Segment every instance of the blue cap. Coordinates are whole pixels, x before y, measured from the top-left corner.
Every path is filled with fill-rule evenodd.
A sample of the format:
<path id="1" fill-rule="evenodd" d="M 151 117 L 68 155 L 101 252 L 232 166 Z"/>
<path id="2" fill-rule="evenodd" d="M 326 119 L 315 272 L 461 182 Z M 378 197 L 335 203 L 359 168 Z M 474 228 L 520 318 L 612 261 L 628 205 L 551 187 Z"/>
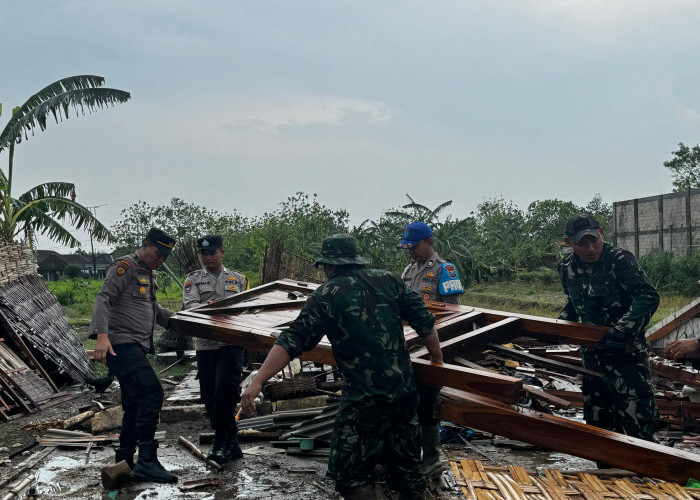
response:
<path id="1" fill-rule="evenodd" d="M 404 228 L 402 240 L 397 246 L 398 249 L 409 249 L 414 247 L 422 240 L 432 237 L 432 232 L 429 226 L 423 222 L 417 221 L 408 225 Z"/>

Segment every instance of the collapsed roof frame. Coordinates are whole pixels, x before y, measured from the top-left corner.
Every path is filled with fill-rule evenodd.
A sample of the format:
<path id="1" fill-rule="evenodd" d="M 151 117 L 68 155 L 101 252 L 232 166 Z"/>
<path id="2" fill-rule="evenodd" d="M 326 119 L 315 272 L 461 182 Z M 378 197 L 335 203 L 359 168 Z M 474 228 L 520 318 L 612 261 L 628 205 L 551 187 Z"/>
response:
<path id="1" fill-rule="evenodd" d="M 454 359 L 474 359 L 480 357 L 489 344 L 501 344 L 522 337 L 531 337 L 545 342 L 595 346 L 609 328 L 539 317 L 432 302 L 427 305 L 434 314 L 445 361 L 443 365 L 432 364 L 425 349 L 417 346 L 419 338 L 409 326 L 405 327 L 405 337 L 409 346 L 417 380 L 423 383 L 443 387 L 438 410 L 443 418 L 457 424 L 472 427 L 569 454 L 670 481 L 684 483 L 691 477 L 700 477 L 700 456 L 547 414 L 514 406 L 526 393 L 521 379 L 453 364 Z M 178 313 L 173 319 L 176 332 L 264 351 L 272 347 L 283 328 L 296 318 L 306 299 L 319 285 L 281 279 L 222 300 Z M 325 337 L 314 349 L 303 354 L 301 359 L 335 365 L 330 344 Z"/>

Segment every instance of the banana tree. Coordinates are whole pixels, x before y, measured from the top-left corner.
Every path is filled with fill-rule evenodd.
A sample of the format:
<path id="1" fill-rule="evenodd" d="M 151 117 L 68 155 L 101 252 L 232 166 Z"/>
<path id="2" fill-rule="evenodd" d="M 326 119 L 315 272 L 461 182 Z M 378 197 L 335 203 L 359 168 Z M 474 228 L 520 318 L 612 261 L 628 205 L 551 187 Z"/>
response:
<path id="1" fill-rule="evenodd" d="M 34 135 L 36 129 L 45 130 L 50 114 L 57 122 L 69 117 L 69 111 L 72 107 L 77 115 L 126 102 L 130 99 L 130 94 L 122 90 L 103 88 L 104 78 L 92 75 L 80 75 L 66 78 L 53 83 L 33 95 L 21 106 L 14 108 L 12 116 L 0 134 L 0 152 L 8 150 L 8 164 L 7 175 L 0 168 L 0 240 L 12 241 L 18 234 L 23 234 L 33 248 L 35 234 L 41 234 L 61 244 L 73 247 L 80 246 L 79 242 L 62 224 L 67 218 L 73 228 L 88 231 L 97 241 L 112 241 L 112 234 L 88 209 L 76 201 L 75 185 L 67 182 L 49 182 L 40 184 L 17 197 L 12 197 L 14 146 Z"/>

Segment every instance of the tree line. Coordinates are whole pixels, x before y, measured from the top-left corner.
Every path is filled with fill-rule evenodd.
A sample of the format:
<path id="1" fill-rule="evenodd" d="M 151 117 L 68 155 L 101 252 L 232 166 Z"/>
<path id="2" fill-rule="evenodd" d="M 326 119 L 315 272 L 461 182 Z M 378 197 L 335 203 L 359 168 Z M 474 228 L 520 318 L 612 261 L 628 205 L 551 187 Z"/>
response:
<path id="1" fill-rule="evenodd" d="M 446 213 L 452 202 L 447 201 L 433 208 L 423 205 L 407 195 L 407 203 L 356 225 L 350 225 L 350 215 L 346 210 L 329 207 L 319 202 L 316 196 L 298 192 L 280 204 L 276 210 L 256 217 L 245 217 L 235 210 L 221 213 L 174 197 L 167 205 L 154 206 L 142 200 L 122 209 L 119 222 L 111 229 L 118 243 L 116 254 L 129 253 L 138 246 L 150 227 L 158 226 L 180 241 L 167 264 L 178 274 L 183 275 L 199 267 L 196 256 L 195 238 L 207 233 L 219 233 L 224 237 L 226 251 L 224 265 L 245 272 L 252 284 L 258 284 L 264 250 L 275 240 L 282 242 L 286 251 L 310 260 L 319 256 L 321 243 L 326 236 L 336 233 L 349 233 L 357 238 L 360 252 L 371 259 L 371 266 L 400 273 L 409 260 L 406 252 L 395 249 L 404 227 L 409 223 L 420 219 L 432 227 L 437 252 L 444 258 L 456 264 L 464 284 L 513 279 L 521 273 L 541 273 L 545 280 L 555 280 L 554 270 L 562 254 L 562 241 L 566 222 L 573 214 L 583 211 L 592 212 L 599 220 L 606 231 L 611 226 L 612 208 L 597 193 L 586 206 L 578 206 L 572 202 L 553 199 L 532 202 L 524 211 L 511 201 L 500 198 L 482 201 L 474 211 L 462 218 Z"/>

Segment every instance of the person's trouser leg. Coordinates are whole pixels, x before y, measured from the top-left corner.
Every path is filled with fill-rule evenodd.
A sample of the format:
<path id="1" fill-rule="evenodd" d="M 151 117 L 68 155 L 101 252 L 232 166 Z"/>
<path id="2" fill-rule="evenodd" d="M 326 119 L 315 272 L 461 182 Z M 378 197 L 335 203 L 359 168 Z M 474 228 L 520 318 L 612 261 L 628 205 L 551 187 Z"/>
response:
<path id="1" fill-rule="evenodd" d="M 442 466 L 440 459 L 440 444 L 439 419 L 435 418 L 434 413 L 440 388 L 422 384 L 418 384 L 419 402 L 417 412 L 418 419 L 420 426 L 420 445 L 422 450 L 421 473 L 426 477 L 430 476 L 440 470 Z"/>
<path id="2" fill-rule="evenodd" d="M 328 475 L 336 481 L 336 490 L 343 494 L 350 492 L 355 488 L 372 484 L 375 465 L 381 457 L 387 468 L 387 484 L 395 489 L 406 492 L 422 492 L 425 487 L 425 481 L 420 473 L 418 422 L 416 415 L 417 395 L 413 394 L 401 403 L 388 404 L 370 400 L 364 401 L 341 408 L 337 415 L 332 439 L 328 467 Z"/>

